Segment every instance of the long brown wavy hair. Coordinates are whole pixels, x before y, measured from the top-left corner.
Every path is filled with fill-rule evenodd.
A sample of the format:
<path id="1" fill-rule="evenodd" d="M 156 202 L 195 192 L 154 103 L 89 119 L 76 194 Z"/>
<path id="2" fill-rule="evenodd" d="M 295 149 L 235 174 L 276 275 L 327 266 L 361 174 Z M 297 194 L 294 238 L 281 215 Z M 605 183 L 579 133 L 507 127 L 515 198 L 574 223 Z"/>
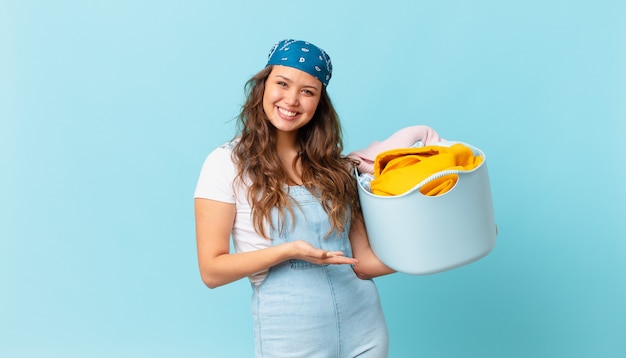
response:
<path id="1" fill-rule="evenodd" d="M 245 86 L 246 100 L 238 117 L 239 137 L 233 151 L 234 158 L 238 168 L 237 183 L 248 183 L 247 198 L 252 206 L 252 221 L 256 232 L 268 239 L 264 223 L 271 223 L 271 213 L 273 208 L 277 208 L 281 218 L 284 218 L 286 210 L 293 214 L 293 208 L 287 190 L 289 182 L 287 172 L 282 166 L 276 148 L 276 129 L 269 121 L 263 109 L 263 97 L 266 83 L 273 66 L 267 66 L 248 81 Z M 319 103 L 312 120 L 299 130 L 297 138 L 299 153 L 293 165 L 300 159 L 302 170 L 302 185 L 319 198 L 321 204 L 329 217 L 331 228 L 327 235 L 336 230 L 341 231 L 347 230 L 347 219 L 360 219 L 360 208 L 356 183 L 353 173 L 355 162 L 341 154 L 343 149 L 342 132 L 338 116 L 323 85 Z"/>

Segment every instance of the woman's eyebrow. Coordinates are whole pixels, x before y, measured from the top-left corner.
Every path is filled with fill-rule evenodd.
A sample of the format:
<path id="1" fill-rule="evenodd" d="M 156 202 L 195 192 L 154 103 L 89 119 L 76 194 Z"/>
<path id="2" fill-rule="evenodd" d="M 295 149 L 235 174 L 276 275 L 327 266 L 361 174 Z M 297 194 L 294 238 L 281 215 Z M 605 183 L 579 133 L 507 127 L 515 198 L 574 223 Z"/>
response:
<path id="1" fill-rule="evenodd" d="M 275 76 L 275 77 L 279 77 L 286 81 L 291 82 L 293 81 L 289 78 L 283 75 L 278 74 L 276 75 Z"/>

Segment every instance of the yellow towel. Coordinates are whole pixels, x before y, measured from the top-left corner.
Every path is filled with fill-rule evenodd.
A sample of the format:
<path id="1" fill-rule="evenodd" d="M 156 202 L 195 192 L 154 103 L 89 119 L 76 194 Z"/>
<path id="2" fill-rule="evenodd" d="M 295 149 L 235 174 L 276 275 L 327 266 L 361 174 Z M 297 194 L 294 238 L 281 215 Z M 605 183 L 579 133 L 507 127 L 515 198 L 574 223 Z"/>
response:
<path id="1" fill-rule="evenodd" d="M 475 156 L 468 146 L 458 143 L 448 147 L 432 145 L 416 148 L 402 148 L 386 151 L 377 155 L 374 164 L 374 178 L 370 183 L 372 193 L 377 195 L 392 196 L 403 194 L 431 175 L 446 170 L 471 170 L 478 166 L 484 159 L 480 156 Z M 419 189 L 422 194 L 431 196 L 440 195 L 450 190 L 456 183 L 459 175 L 449 174 L 431 181 Z"/>

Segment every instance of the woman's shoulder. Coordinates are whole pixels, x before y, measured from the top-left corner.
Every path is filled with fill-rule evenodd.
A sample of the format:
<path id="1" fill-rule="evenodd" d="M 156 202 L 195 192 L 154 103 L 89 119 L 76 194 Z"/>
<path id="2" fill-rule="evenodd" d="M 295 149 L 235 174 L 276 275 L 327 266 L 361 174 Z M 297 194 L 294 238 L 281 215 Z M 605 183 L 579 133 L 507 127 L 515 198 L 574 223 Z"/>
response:
<path id="1" fill-rule="evenodd" d="M 208 154 L 205 158 L 204 163 L 204 167 L 208 166 L 215 167 L 221 167 L 225 166 L 229 167 L 235 164 L 233 153 L 237 140 L 232 140 L 221 144 L 213 148 Z"/>
<path id="2" fill-rule="evenodd" d="M 219 201 L 230 202 L 234 202 L 232 190 L 232 183 L 236 176 L 237 170 L 232 154 L 236 141 L 230 141 L 217 146 L 207 156 L 202 166 L 196 188 L 195 197 L 200 198 L 214 199 Z"/>

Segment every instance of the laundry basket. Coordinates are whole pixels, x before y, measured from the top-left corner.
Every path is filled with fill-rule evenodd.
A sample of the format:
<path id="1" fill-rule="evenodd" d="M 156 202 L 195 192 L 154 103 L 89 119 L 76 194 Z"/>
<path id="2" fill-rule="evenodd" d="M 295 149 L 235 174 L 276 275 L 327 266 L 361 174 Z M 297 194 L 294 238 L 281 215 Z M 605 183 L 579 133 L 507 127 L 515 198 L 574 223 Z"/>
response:
<path id="1" fill-rule="evenodd" d="M 359 197 L 370 244 L 377 257 L 388 266 L 396 271 L 414 275 L 425 275 L 449 270 L 473 262 L 487 255 L 495 247 L 497 232 L 485 154 L 477 148 L 465 143 L 448 141 L 435 144 L 447 147 L 455 143 L 467 145 L 475 154 L 483 157 L 483 161 L 471 171 L 463 171 L 459 173 L 457 182 L 453 188 L 440 196 L 425 196 L 419 190 L 420 184 L 402 195 L 394 196 L 384 196 L 374 195 L 358 181 Z"/>

